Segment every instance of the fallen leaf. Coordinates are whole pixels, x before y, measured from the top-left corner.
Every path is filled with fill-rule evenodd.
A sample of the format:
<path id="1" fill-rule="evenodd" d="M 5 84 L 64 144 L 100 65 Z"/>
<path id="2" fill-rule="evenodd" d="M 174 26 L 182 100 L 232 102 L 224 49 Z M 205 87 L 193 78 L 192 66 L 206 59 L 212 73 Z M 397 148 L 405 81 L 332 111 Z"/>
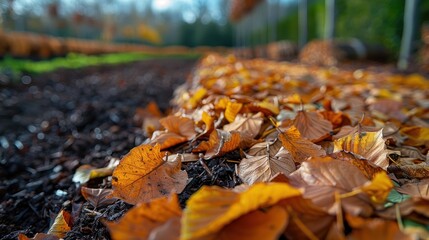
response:
<path id="1" fill-rule="evenodd" d="M 337 112 L 324 110 L 325 111 L 319 111 L 319 115 L 320 113 L 324 119 L 332 123 L 332 127 L 334 129 L 351 124 L 351 121 L 346 115 L 341 112 Z"/>
<path id="2" fill-rule="evenodd" d="M 225 117 L 230 123 L 234 121 L 237 115 L 240 111 L 243 105 L 242 103 L 228 101 L 227 105 L 226 106 L 225 113 Z"/>
<path id="3" fill-rule="evenodd" d="M 299 131 L 295 126 L 291 126 L 284 132 L 279 133 L 279 138 L 282 143 L 284 148 L 289 151 L 293 158 L 297 162 L 301 162 L 305 161 L 308 157 L 317 157 L 326 155 L 325 151 L 319 146 L 302 137 Z"/>
<path id="4" fill-rule="evenodd" d="M 98 189 L 83 187 L 81 187 L 81 193 L 84 198 L 95 208 L 96 208 L 112 204 L 113 203 L 117 200 L 117 198 L 113 198 L 108 196 L 111 195 L 113 191 L 110 189 Z"/>
<path id="5" fill-rule="evenodd" d="M 181 219 L 180 217 L 173 217 L 160 226 L 153 229 L 150 233 L 148 237 L 148 240 L 166 240 L 166 239 L 170 240 L 179 239 L 180 235 L 181 221 L 180 223 Z"/>
<path id="6" fill-rule="evenodd" d="M 358 227 L 354 229 L 352 225 L 353 230 L 351 234 L 347 236 L 347 239 L 353 240 L 370 239 L 393 239 L 391 240 L 415 239 L 405 234 L 400 230 L 396 221 L 388 221 L 381 219 L 366 219 L 364 225 Z"/>
<path id="7" fill-rule="evenodd" d="M 385 143 L 382 137 L 382 130 L 375 132 L 357 132 L 336 140 L 334 142 L 334 152 L 337 152 L 343 150 L 351 152 L 358 155 L 362 156 L 367 159 L 371 162 L 380 167 L 386 170 L 389 165 Z"/>
<path id="8" fill-rule="evenodd" d="M 155 144 L 159 144 L 161 148 L 161 150 L 167 149 L 171 147 L 188 141 L 189 140 L 185 137 L 173 132 L 163 131 L 155 131 L 152 136 L 150 143 Z"/>
<path id="9" fill-rule="evenodd" d="M 192 109 L 198 106 L 199 102 L 205 97 L 207 93 L 207 89 L 206 89 L 203 87 L 199 87 L 193 94 L 191 98 L 188 99 L 187 106 L 188 109 Z"/>
<path id="10" fill-rule="evenodd" d="M 411 178 L 420 179 L 429 178 L 429 165 L 423 162 L 419 164 L 405 165 L 400 166 L 392 165 L 387 168 L 388 172 L 394 173 L 396 177 L 401 178 Z"/>
<path id="11" fill-rule="evenodd" d="M 333 130 L 333 127 L 331 123 L 323 118 L 323 116 L 317 112 L 312 112 L 303 110 L 298 112 L 293 122 L 294 126 L 298 129 L 302 137 L 306 138 L 313 142 L 318 142 L 330 136 L 330 134 Z"/>
<path id="12" fill-rule="evenodd" d="M 231 132 L 232 131 L 238 131 L 242 133 L 247 134 L 253 138 L 254 138 L 259 134 L 263 121 L 264 123 L 263 114 L 259 112 L 257 114 L 246 117 L 242 115 L 237 115 L 234 121 L 229 124 L 225 125 L 224 124 L 223 130 Z"/>
<path id="13" fill-rule="evenodd" d="M 216 129 L 216 131 L 213 131 L 210 135 L 209 141 L 202 142 L 198 147 L 193 150 L 193 152 L 201 152 L 206 151 L 205 158 L 208 159 L 216 156 L 220 156 L 226 153 L 237 149 L 240 145 L 241 138 L 240 133 L 235 131 L 231 132 L 224 131 L 222 130 Z"/>
<path id="14" fill-rule="evenodd" d="M 329 155 L 335 159 L 342 160 L 349 162 L 355 166 L 369 179 L 373 179 L 376 174 L 380 172 L 384 172 L 385 170 L 362 157 L 351 152 L 347 152 L 342 150 L 332 154 Z"/>
<path id="15" fill-rule="evenodd" d="M 295 164 L 289 152 L 282 147 L 274 156 L 270 150 L 270 144 L 266 142 L 266 149 L 264 155 L 252 156 L 246 154 L 246 158 L 241 160 L 238 169 L 238 174 L 241 180 L 245 183 L 251 185 L 257 182 L 268 182 L 274 176 L 278 173 L 282 173 L 287 175 L 291 173 L 296 170 Z"/>
<path id="16" fill-rule="evenodd" d="M 25 234 L 20 233 L 18 236 L 18 240 L 59 240 L 60 238 L 56 236 L 51 234 L 40 233 L 34 234 L 36 235 L 32 238 L 27 237 Z"/>
<path id="17" fill-rule="evenodd" d="M 330 214 L 335 215 L 337 211 L 336 203 L 334 193 L 344 194 L 352 192 L 357 188 L 361 187 L 369 181 L 359 169 L 350 163 L 344 161 L 333 159 L 329 157 L 322 158 L 312 158 L 302 163 L 301 167 L 290 175 L 290 182 L 292 186 L 299 188 L 304 188 L 303 198 L 310 199 L 315 205 L 329 212 Z M 345 211 L 355 215 L 370 216 L 373 212 L 373 207 L 368 196 L 362 193 L 358 193 L 346 198 L 342 199 L 341 203 Z"/>
<path id="18" fill-rule="evenodd" d="M 66 233 L 70 231 L 72 226 L 72 221 L 70 213 L 64 210 L 61 210 L 56 217 L 53 224 L 52 224 L 47 233 L 48 234 L 53 235 L 59 238 L 64 238 L 66 234 Z"/>
<path id="19" fill-rule="evenodd" d="M 172 192 L 179 193 L 184 189 L 187 181 L 187 173 L 181 170 L 181 161 L 177 160 L 173 162 L 164 161 L 165 154 L 160 151 L 160 144 L 155 146 L 147 145 L 141 145 L 132 149 L 121 161 L 114 171 L 112 178 L 112 185 L 113 191 L 112 196 L 120 198 L 128 203 L 133 204 L 140 202 L 146 202 L 152 199 L 168 195 Z"/>
<path id="20" fill-rule="evenodd" d="M 199 239 L 215 234 L 235 220 L 246 214 L 261 208 L 265 208 L 273 205 L 283 199 L 299 196 L 301 192 L 287 184 L 283 183 L 259 183 L 252 186 L 246 191 L 239 193 L 235 192 L 215 186 L 210 187 L 204 186 L 191 196 L 183 213 L 182 224 L 182 232 L 181 239 Z"/>
<path id="21" fill-rule="evenodd" d="M 96 168 L 90 165 L 83 165 L 78 168 L 73 176 L 72 181 L 76 183 L 84 184 L 88 182 L 90 180 L 96 178 L 104 177 L 112 175 L 113 171 L 115 167 Z"/>
<path id="22" fill-rule="evenodd" d="M 283 232 L 288 220 L 287 214 L 283 207 L 275 206 L 263 211 L 261 210 L 255 210 L 242 216 L 228 224 L 217 233 L 213 236 L 207 237 L 209 238 L 219 240 L 240 239 L 257 240 L 264 239 L 268 239 L 277 240 Z"/>
<path id="23" fill-rule="evenodd" d="M 202 115 L 202 121 L 204 122 L 205 126 L 205 128 L 201 135 L 202 136 L 206 134 L 210 134 L 214 129 L 214 121 L 213 117 L 210 116 L 207 112 L 203 112 Z"/>
<path id="24" fill-rule="evenodd" d="M 394 188 L 399 192 L 405 194 L 407 194 L 413 197 L 417 197 L 429 200 L 429 179 L 423 179 L 416 183 L 408 183 L 401 186 Z"/>
<path id="25" fill-rule="evenodd" d="M 180 136 L 186 137 L 188 141 L 196 136 L 195 127 L 194 121 L 190 118 L 171 115 L 166 117 L 159 120 L 162 126 L 169 132 L 178 134 Z"/>
<path id="26" fill-rule="evenodd" d="M 360 123 L 355 126 L 356 127 L 348 126 L 343 126 L 340 131 L 335 136 L 334 134 L 333 139 L 339 139 L 345 137 L 349 135 L 352 135 L 356 133 L 371 132 L 376 132 L 380 130 L 380 128 L 379 127 L 363 125 Z"/>
<path id="27" fill-rule="evenodd" d="M 276 139 L 274 141 L 270 141 L 270 142 L 267 141 L 258 143 L 252 146 L 251 147 L 247 152 L 248 155 L 255 156 L 263 156 L 267 154 L 267 147 L 270 155 L 274 155 L 282 148 L 282 144 L 280 140 Z"/>
<path id="28" fill-rule="evenodd" d="M 260 112 L 264 113 L 265 116 L 275 115 L 279 114 L 280 111 L 278 106 L 270 102 L 266 101 L 261 101 L 263 102 L 259 102 L 253 103 L 248 105 L 248 107 L 252 112 L 256 112 L 254 113 Z"/>
<path id="29" fill-rule="evenodd" d="M 358 188 L 361 190 L 365 193 L 370 196 L 371 201 L 378 204 L 384 203 L 393 187 L 393 183 L 392 182 L 385 172 L 378 172 L 371 181 L 367 183 L 363 186 Z"/>
<path id="30" fill-rule="evenodd" d="M 112 222 L 104 221 L 104 223 L 108 228 L 113 239 L 128 239 L 132 240 L 145 239 L 149 239 L 149 237 L 154 230 L 159 231 L 157 228 L 161 227 L 165 224 L 170 224 L 169 221 L 181 216 L 182 211 L 178 202 L 177 195 L 174 194 L 170 197 L 165 197 L 154 199 L 146 203 L 139 203 L 131 209 L 117 222 Z M 173 231 L 177 240 L 180 234 L 180 227 L 178 232 Z"/>
<path id="31" fill-rule="evenodd" d="M 404 142 L 404 144 L 411 146 L 429 146 L 429 127 L 424 127 L 413 126 L 409 127 L 405 127 L 400 129 L 401 134 L 405 135 L 407 138 Z"/>

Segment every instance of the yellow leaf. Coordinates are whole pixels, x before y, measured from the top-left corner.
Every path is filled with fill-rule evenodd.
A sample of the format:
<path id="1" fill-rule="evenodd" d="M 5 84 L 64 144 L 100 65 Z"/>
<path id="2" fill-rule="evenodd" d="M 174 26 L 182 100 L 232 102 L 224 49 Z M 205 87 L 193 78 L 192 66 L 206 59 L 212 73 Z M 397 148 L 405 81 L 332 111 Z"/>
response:
<path id="1" fill-rule="evenodd" d="M 270 102 L 266 101 L 261 101 L 263 102 L 257 102 L 252 104 L 248 106 L 253 112 L 262 112 L 267 115 L 272 115 L 272 114 L 276 115 L 279 114 L 280 111 L 278 106 Z"/>
<path id="2" fill-rule="evenodd" d="M 202 115 L 202 121 L 204 122 L 205 126 L 205 127 L 204 131 L 202 135 L 211 133 L 213 131 L 214 127 L 214 121 L 213 117 L 210 116 L 207 112 L 203 112 Z"/>
<path id="3" fill-rule="evenodd" d="M 225 111 L 225 117 L 229 122 L 233 122 L 235 119 L 237 115 L 240 111 L 243 105 L 243 104 L 235 102 L 228 101 Z"/>
<path id="4" fill-rule="evenodd" d="M 387 157 L 387 153 L 385 143 L 382 136 L 382 130 L 375 132 L 357 132 L 336 140 L 334 142 L 334 152 L 337 152 L 343 150 L 351 152 L 358 155 L 362 156 L 367 159 L 371 162 L 380 167 L 386 170 L 389 164 Z"/>
<path id="5" fill-rule="evenodd" d="M 204 87 L 199 87 L 188 101 L 187 106 L 188 109 L 192 109 L 198 106 L 198 105 L 202 99 L 206 96 L 207 92 L 207 91 Z"/>
<path id="6" fill-rule="evenodd" d="M 429 146 L 429 127 L 424 127 L 413 126 L 409 127 L 405 127 L 400 129 L 401 134 L 405 135 L 408 139 L 405 140 L 404 144 L 412 146 Z"/>
<path id="7" fill-rule="evenodd" d="M 378 204 L 384 203 L 390 192 L 393 187 L 393 183 L 392 182 L 385 172 L 377 172 L 371 182 L 368 183 L 361 187 L 360 189 L 364 192 L 370 196 L 371 201 Z"/>
<path id="8" fill-rule="evenodd" d="M 47 233 L 58 237 L 59 238 L 64 238 L 67 232 L 71 231 L 71 226 L 72 222 L 71 215 L 67 211 L 61 210 L 56 217 L 53 224 L 52 225 L 49 229 Z"/>
<path id="9" fill-rule="evenodd" d="M 285 183 L 259 183 L 252 186 L 246 191 L 239 193 L 235 192 L 215 186 L 209 187 L 204 185 L 201 189 L 191 196 L 187 203 L 187 208 L 183 211 L 181 239 L 199 239 L 216 233 L 229 224 L 240 217 L 255 210 L 271 206 L 283 199 L 295 197 L 301 195 L 300 191 Z"/>
<path id="10" fill-rule="evenodd" d="M 305 161 L 308 157 L 317 157 L 326 155 L 326 152 L 319 146 L 302 137 L 299 131 L 295 126 L 290 126 L 285 132 L 279 133 L 279 137 L 285 149 L 289 151 L 293 158 L 297 162 L 301 162 Z"/>
<path id="11" fill-rule="evenodd" d="M 182 211 L 178 202 L 177 195 L 173 194 L 171 198 L 164 197 L 153 200 L 147 203 L 139 203 L 131 209 L 117 222 L 110 222 L 106 221 L 104 222 L 107 227 L 113 239 L 117 240 L 122 239 L 148 239 L 152 231 L 168 223 L 169 220 L 177 218 L 181 216 Z M 180 234 L 180 228 L 179 232 L 175 232 L 177 239 Z"/>
<path id="12" fill-rule="evenodd" d="M 140 202 L 146 202 L 152 199 L 168 195 L 172 192 L 179 193 L 184 189 L 187 179 L 187 173 L 181 170 L 181 160 L 176 160 L 173 162 L 164 161 L 165 154 L 160 151 L 160 144 L 155 146 L 147 145 L 141 145 L 132 149 L 121 161 L 113 173 L 112 180 L 113 196 L 120 198 L 128 203 L 133 204 Z"/>

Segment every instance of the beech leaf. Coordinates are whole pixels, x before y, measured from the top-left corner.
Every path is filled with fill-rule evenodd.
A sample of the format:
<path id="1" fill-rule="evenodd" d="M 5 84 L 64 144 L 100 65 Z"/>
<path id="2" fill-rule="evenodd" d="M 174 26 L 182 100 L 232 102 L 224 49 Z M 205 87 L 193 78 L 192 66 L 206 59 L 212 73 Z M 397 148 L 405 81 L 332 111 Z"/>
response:
<path id="1" fill-rule="evenodd" d="M 118 199 L 113 197 L 108 197 L 112 194 L 113 190 L 109 189 L 98 189 L 83 187 L 81 187 L 81 192 L 84 198 L 95 208 L 96 208 L 112 204 L 113 203 Z"/>
<path id="2" fill-rule="evenodd" d="M 238 174 L 241 180 L 245 183 L 250 185 L 256 182 L 266 182 L 273 178 L 277 173 L 282 173 L 288 175 L 293 172 L 296 168 L 295 164 L 289 152 L 282 147 L 275 155 L 270 154 L 270 144 L 266 142 L 266 147 L 265 154 L 257 156 L 246 155 L 246 158 L 242 159 L 239 165 L 238 170 Z"/>
<path id="3" fill-rule="evenodd" d="M 232 131 L 239 131 L 239 132 L 247 134 L 253 138 L 255 138 L 258 134 L 261 128 L 262 124 L 264 120 L 263 118 L 263 114 L 259 112 L 259 113 L 256 114 L 251 116 L 245 117 L 241 115 L 237 115 L 235 119 L 232 123 L 225 125 L 224 124 L 223 130 L 231 132 Z"/>
<path id="4" fill-rule="evenodd" d="M 112 178 L 112 185 L 113 191 L 112 195 L 122 199 L 128 203 L 133 204 L 140 202 L 146 202 L 152 199 L 169 195 L 171 192 L 180 193 L 185 187 L 187 180 L 187 173 L 181 170 L 181 160 L 176 158 L 175 161 L 164 161 L 165 154 L 160 151 L 160 144 L 155 146 L 147 145 L 141 145 L 132 149 L 121 161 L 114 171 Z"/>
<path id="5" fill-rule="evenodd" d="M 336 140 L 334 142 L 334 152 L 337 152 L 343 150 L 351 152 L 358 155 L 362 156 L 367 159 L 371 162 L 380 167 L 386 170 L 389 165 L 385 143 L 382 136 L 382 130 L 375 132 L 357 132 Z"/>
<path id="6" fill-rule="evenodd" d="M 317 112 L 311 112 L 302 110 L 298 112 L 293 122 L 295 126 L 299 131 L 302 137 L 306 138 L 313 142 L 317 142 L 329 137 L 331 132 L 333 131 L 333 127 L 331 123 L 323 118 L 323 116 Z"/>
<path id="7" fill-rule="evenodd" d="M 64 210 L 61 210 L 56 217 L 53 224 L 52 224 L 47 233 L 48 234 L 53 235 L 59 238 L 63 238 L 65 237 L 66 233 L 70 231 L 72 226 L 72 221 L 70 213 Z"/>
<path id="8" fill-rule="evenodd" d="M 235 220 L 246 214 L 256 210 L 260 208 L 272 206 L 280 200 L 300 196 L 302 192 L 285 183 L 257 183 L 246 190 L 239 193 L 215 186 L 210 187 L 204 186 L 191 196 L 183 213 L 181 239 L 199 239 L 216 234 L 222 229 Z"/>
<path id="9" fill-rule="evenodd" d="M 305 161 L 308 157 L 317 157 L 326 155 L 326 153 L 321 147 L 302 137 L 299 131 L 295 126 L 291 126 L 284 132 L 279 133 L 279 138 L 282 143 L 284 148 L 289 151 L 293 158 L 297 162 L 301 162 Z"/>
<path id="10" fill-rule="evenodd" d="M 171 115 L 166 117 L 159 120 L 162 126 L 169 132 L 178 134 L 180 136 L 186 137 L 188 141 L 196 136 L 195 128 L 195 125 L 193 120 L 189 118 Z"/>
<path id="11" fill-rule="evenodd" d="M 192 151 L 197 152 L 201 152 L 206 151 L 205 158 L 208 159 L 217 156 L 221 156 L 240 147 L 241 137 L 240 133 L 235 131 L 231 132 L 224 131 L 217 129 L 211 133 L 209 140 L 201 143 L 197 148 Z"/>
<path id="12" fill-rule="evenodd" d="M 166 224 L 172 224 L 168 221 L 180 217 L 182 213 L 178 200 L 177 195 L 174 194 L 170 197 L 165 197 L 154 199 L 147 203 L 139 203 L 131 209 L 117 222 L 112 222 L 104 221 L 104 223 L 108 228 L 113 239 L 129 239 L 133 240 L 144 239 L 148 239 L 152 232 L 153 231 L 159 231 L 159 228 Z M 175 238 L 178 239 L 180 232 L 171 231 L 175 234 Z M 156 235 L 160 233 L 152 233 Z"/>

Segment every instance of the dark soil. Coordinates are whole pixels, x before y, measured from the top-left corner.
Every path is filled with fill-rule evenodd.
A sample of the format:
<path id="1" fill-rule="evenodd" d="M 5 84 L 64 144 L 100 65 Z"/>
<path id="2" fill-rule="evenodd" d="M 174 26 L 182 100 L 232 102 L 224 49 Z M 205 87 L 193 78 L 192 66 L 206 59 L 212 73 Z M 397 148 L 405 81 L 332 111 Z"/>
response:
<path id="1" fill-rule="evenodd" d="M 119 200 L 113 204 L 93 210 L 80 193 L 80 186 L 72 182 L 73 173 L 80 165 L 89 164 L 97 168 L 105 167 L 112 158 L 120 158 L 135 146 L 141 144 L 145 139 L 142 129 L 132 118 L 137 107 L 143 107 L 151 101 L 155 101 L 162 110 L 166 110 L 175 88 L 184 83 L 196 60 L 154 60 L 115 66 L 90 67 L 80 70 L 62 70 L 40 76 L 23 77 L 24 84 L 9 86 L 0 86 L 0 239 L 17 239 L 19 232 L 31 236 L 39 232 L 47 232 L 50 222 L 62 208 L 73 213 L 73 229 L 67 234 L 66 239 L 109 239 L 109 233 L 99 219 L 115 220 L 121 217 L 131 206 Z M 204 184 L 233 187 L 238 182 L 234 177 L 234 165 L 227 162 L 227 157 L 207 162 L 212 172 L 208 175 L 198 162 L 183 165 L 192 179 L 180 197 L 182 206 L 190 195 Z M 97 188 L 110 187 L 107 177 L 90 181 L 86 186 Z"/>

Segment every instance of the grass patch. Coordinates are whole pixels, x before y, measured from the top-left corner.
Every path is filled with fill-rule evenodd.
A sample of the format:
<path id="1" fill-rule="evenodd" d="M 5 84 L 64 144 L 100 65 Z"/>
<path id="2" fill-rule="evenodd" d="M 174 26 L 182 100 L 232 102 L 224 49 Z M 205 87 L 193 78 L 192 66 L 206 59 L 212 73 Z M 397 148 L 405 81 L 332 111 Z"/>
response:
<path id="1" fill-rule="evenodd" d="M 87 55 L 71 53 L 64 57 L 60 57 L 47 60 L 36 61 L 27 59 L 19 59 L 7 56 L 2 60 L 0 60 L 0 72 L 8 72 L 17 77 L 23 73 L 38 74 L 53 71 L 60 68 L 75 69 L 90 66 L 110 64 L 116 64 L 132 62 L 151 59 L 170 58 L 197 59 L 201 55 L 193 53 L 187 54 L 157 54 L 135 53 L 115 53 L 99 55 Z"/>

